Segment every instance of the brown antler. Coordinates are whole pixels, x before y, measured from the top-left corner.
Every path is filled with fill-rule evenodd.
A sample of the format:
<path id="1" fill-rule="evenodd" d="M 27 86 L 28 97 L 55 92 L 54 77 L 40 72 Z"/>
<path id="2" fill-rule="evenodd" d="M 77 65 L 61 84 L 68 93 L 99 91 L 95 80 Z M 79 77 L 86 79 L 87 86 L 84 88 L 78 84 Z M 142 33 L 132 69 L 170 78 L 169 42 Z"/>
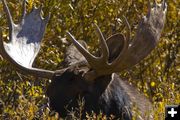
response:
<path id="1" fill-rule="evenodd" d="M 167 6 L 164 0 L 163 0 L 161 4 L 157 4 L 155 1 L 154 7 L 151 8 L 150 2 L 149 0 L 148 11 L 147 16 L 144 16 L 142 20 L 140 22 L 134 39 L 130 43 L 130 27 L 128 22 L 125 17 L 126 25 L 129 28 L 127 40 L 122 34 L 116 34 L 112 36 L 106 40 L 105 39 L 102 33 L 97 25 L 96 26 L 98 35 L 99 35 L 102 54 L 99 58 L 94 56 L 90 53 L 68 32 L 67 31 L 68 35 L 76 47 L 83 55 L 86 59 L 93 70 L 86 73 L 86 77 L 89 79 L 93 79 L 101 75 L 103 75 L 110 74 L 114 72 L 118 72 L 131 67 L 147 56 L 155 47 L 156 46 L 159 39 L 165 22 L 165 18 L 167 7 Z M 113 61 L 112 59 L 113 56 Z"/>
<path id="2" fill-rule="evenodd" d="M 33 9 L 30 13 L 26 15 L 26 11 L 25 2 L 27 0 L 24 0 L 23 7 L 22 19 L 20 23 L 19 24 L 15 24 L 12 19 L 12 17 L 9 10 L 7 5 L 6 0 L 2 0 L 5 12 L 6 12 L 9 23 L 9 39 L 10 39 L 9 43 L 4 43 L 2 39 L 2 32 L 0 32 L 1 33 L 0 40 L 0 54 L 5 58 L 15 65 L 16 67 L 24 72 L 41 77 L 51 78 L 54 74 L 54 71 L 45 70 L 41 69 L 33 68 L 32 67 L 33 62 L 39 51 L 41 42 L 45 29 L 47 23 L 49 19 L 49 15 L 44 19 L 40 16 L 41 8 L 38 9 L 34 8 Z"/>

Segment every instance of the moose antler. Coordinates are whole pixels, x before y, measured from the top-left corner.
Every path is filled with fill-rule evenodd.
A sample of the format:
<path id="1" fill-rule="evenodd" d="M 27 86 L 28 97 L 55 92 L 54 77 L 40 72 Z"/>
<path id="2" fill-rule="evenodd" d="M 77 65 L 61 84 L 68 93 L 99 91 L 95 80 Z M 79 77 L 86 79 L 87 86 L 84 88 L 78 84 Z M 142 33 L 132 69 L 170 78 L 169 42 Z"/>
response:
<path id="1" fill-rule="evenodd" d="M 20 23 L 19 24 L 15 24 L 12 19 L 12 17 L 9 10 L 7 5 L 6 0 L 2 0 L 5 12 L 6 12 L 9 24 L 9 43 L 4 43 L 2 39 L 2 32 L 0 32 L 1 33 L 0 40 L 0 54 L 7 59 L 12 63 L 18 68 L 23 71 L 29 74 L 35 75 L 41 77 L 51 78 L 54 74 L 54 71 L 45 70 L 41 69 L 33 68 L 32 66 L 33 62 L 39 51 L 41 42 L 45 29 L 46 26 L 49 19 L 48 15 L 45 19 L 41 17 L 40 12 L 41 14 L 41 8 L 37 9 L 38 8 L 33 8 L 33 9 L 30 13 L 26 15 L 26 8 L 25 4 L 26 0 L 24 0 L 23 7 L 22 19 Z"/>
<path id="2" fill-rule="evenodd" d="M 95 25 L 99 36 L 102 55 L 99 57 L 94 56 L 85 49 L 68 31 L 67 33 L 68 35 L 76 47 L 82 54 L 85 57 L 92 69 L 92 70 L 88 72 L 85 74 L 88 79 L 93 79 L 99 76 L 104 75 L 110 74 L 114 72 L 119 72 L 123 70 L 131 67 L 136 64 L 141 60 L 144 58 L 154 49 L 158 42 L 165 22 L 165 18 L 167 7 L 165 0 L 163 0 L 161 4 L 157 4 L 156 1 L 151 9 L 150 0 L 148 6 L 148 11 L 147 15 L 143 17 L 143 18 L 140 22 L 134 39 L 130 43 L 130 27 L 128 22 L 125 18 L 126 23 L 126 27 L 127 26 L 129 30 L 127 39 L 121 34 L 116 34 L 112 36 L 106 40 L 105 39 L 102 33 L 97 25 Z M 111 54 L 114 58 L 115 53 L 118 54 L 114 60 L 111 59 L 109 55 Z M 116 51 L 113 53 L 112 49 Z M 113 43 L 115 44 L 110 44 Z"/>
<path id="3" fill-rule="evenodd" d="M 167 7 L 165 0 L 161 4 L 157 4 L 155 1 L 154 7 L 151 8 L 150 1 L 148 7 L 148 12 L 146 16 L 144 16 L 139 25 L 134 39 L 130 43 L 130 26 L 126 18 L 125 19 L 126 25 L 128 29 L 128 34 L 126 39 L 123 34 L 116 34 L 112 36 L 105 40 L 105 39 L 99 27 L 96 24 L 96 30 L 99 36 L 100 40 L 101 51 L 102 53 L 100 57 L 97 57 L 88 52 L 69 32 L 67 32 L 72 41 L 75 46 L 86 59 L 88 61 L 84 63 L 90 67 L 90 71 L 85 73 L 85 77 L 89 79 L 94 79 L 99 76 L 104 75 L 110 74 L 114 72 L 118 72 L 131 67 L 136 64 L 150 53 L 154 48 L 157 44 L 158 41 L 165 22 L 165 18 Z M 34 68 L 32 66 L 33 62 L 39 51 L 41 42 L 49 16 L 44 19 L 40 16 L 41 8 L 37 9 L 35 8 L 28 14 L 26 14 L 25 0 L 24 0 L 22 18 L 21 22 L 18 24 L 14 24 L 12 17 L 8 8 L 5 0 L 1 0 L 4 6 L 4 9 L 7 15 L 9 23 L 9 35 L 10 43 L 4 43 L 2 39 L 2 35 L 1 33 L 0 46 L 0 51 L 1 55 L 7 59 L 12 63 L 18 68 L 23 71 L 37 76 L 50 78 L 56 73 L 62 73 L 69 68 L 61 69 L 63 70 L 52 71 Z"/>

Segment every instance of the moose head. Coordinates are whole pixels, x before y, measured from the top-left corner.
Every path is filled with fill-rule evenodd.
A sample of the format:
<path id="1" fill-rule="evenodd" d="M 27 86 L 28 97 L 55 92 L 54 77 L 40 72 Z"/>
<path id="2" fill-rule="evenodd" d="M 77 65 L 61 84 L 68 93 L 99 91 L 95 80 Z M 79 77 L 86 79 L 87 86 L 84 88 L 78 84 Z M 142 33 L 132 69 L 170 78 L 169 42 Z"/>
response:
<path id="1" fill-rule="evenodd" d="M 78 97 L 84 98 L 85 102 L 84 111 L 89 112 L 93 111 L 96 113 L 102 112 L 107 115 L 111 115 L 112 114 L 116 116 L 127 120 L 131 118 L 131 102 L 140 100 L 145 101 L 150 105 L 141 95 L 133 94 L 135 91 L 132 87 L 118 77 L 119 76 L 115 73 L 130 68 L 138 63 L 152 51 L 158 43 L 165 21 L 167 6 L 164 0 L 163 0 L 161 4 L 154 3 L 153 8 L 149 2 L 147 15 L 143 17 L 139 24 L 134 38 L 132 40 L 130 25 L 125 17 L 125 21 L 128 31 L 126 37 L 122 33 L 117 33 L 111 36 L 106 39 L 103 35 L 98 25 L 94 25 L 100 41 L 100 56 L 93 56 L 87 49 L 87 44 L 83 41 L 76 40 L 72 34 L 67 31 L 67 35 L 73 44 L 67 48 L 64 63 L 66 67 L 62 69 L 54 71 L 47 70 L 31 67 L 40 49 L 44 32 L 49 19 L 49 16 L 42 18 L 40 14 L 41 12 L 41 8 L 35 8 L 28 14 L 26 14 L 26 9 L 25 0 L 24 0 L 22 16 L 20 23 L 16 24 L 14 23 L 6 2 L 6 0 L 2 0 L 3 6 L 9 22 L 9 42 L 7 43 L 3 42 L 2 32 L 1 31 L 0 48 L 0 54 L 17 68 L 24 73 L 44 78 L 48 78 L 52 80 L 52 83 L 48 86 L 47 95 L 50 100 L 50 107 L 55 110 L 63 117 L 67 115 L 67 110 L 78 105 L 77 101 Z"/>

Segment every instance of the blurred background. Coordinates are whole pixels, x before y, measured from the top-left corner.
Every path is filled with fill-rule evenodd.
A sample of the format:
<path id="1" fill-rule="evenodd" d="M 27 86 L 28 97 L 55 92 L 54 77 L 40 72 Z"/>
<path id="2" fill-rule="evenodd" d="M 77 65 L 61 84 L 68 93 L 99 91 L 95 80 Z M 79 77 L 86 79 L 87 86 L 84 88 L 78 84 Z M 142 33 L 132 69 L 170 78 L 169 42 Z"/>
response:
<path id="1" fill-rule="evenodd" d="M 34 64 L 35 67 L 53 70 L 61 69 L 61 63 L 63 60 L 63 54 L 66 47 L 72 43 L 67 39 L 66 32 L 68 30 L 79 40 L 83 40 L 87 42 L 91 52 L 95 52 L 98 47 L 98 39 L 92 24 L 97 23 L 101 29 L 105 37 L 108 37 L 117 32 L 126 33 L 127 31 L 123 17 L 123 15 L 126 16 L 130 24 L 132 31 L 131 36 L 133 37 L 139 21 L 143 15 L 146 15 L 147 11 L 148 0 L 27 0 L 27 11 L 30 12 L 33 6 L 39 7 L 41 4 L 43 9 L 42 16 L 47 16 L 50 12 L 51 16 L 43 40 L 41 49 Z M 152 53 L 142 61 L 131 69 L 119 73 L 122 78 L 137 87 L 137 89 L 148 97 L 153 102 L 155 114 L 154 115 L 155 120 L 164 120 L 164 106 L 168 104 L 180 104 L 180 42 L 180 0 L 167 0 L 168 7 L 166 23 L 158 45 Z M 38 78 L 32 76 L 24 75 L 14 69 L 15 68 L 0 56 L 0 119 L 37 119 L 57 119 L 57 114 L 51 114 L 48 105 L 48 99 L 45 93 L 50 80 L 46 79 Z M 22 11 L 22 4 L 23 0 L 7 0 L 7 2 L 15 23 L 19 22 Z M 3 38 L 8 41 L 8 28 L 6 16 L 0 1 L 0 25 L 3 31 Z M 88 117 L 101 117 L 104 115 L 93 115 Z M 160 3 L 160 0 L 156 1 Z"/>

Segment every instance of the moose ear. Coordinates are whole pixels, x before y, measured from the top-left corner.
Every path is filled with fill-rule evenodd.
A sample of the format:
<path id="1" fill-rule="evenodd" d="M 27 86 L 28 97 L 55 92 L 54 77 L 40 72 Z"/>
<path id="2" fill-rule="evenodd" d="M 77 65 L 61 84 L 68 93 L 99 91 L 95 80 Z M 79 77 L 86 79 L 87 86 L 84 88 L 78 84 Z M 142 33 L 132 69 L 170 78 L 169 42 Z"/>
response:
<path id="1" fill-rule="evenodd" d="M 125 38 L 123 34 L 117 33 L 119 34 L 115 34 L 111 36 L 106 40 L 108 48 L 109 48 L 109 60 L 108 58 L 109 63 L 110 63 L 118 57 L 118 56 L 121 52 L 125 44 L 125 42 L 124 44 Z"/>

